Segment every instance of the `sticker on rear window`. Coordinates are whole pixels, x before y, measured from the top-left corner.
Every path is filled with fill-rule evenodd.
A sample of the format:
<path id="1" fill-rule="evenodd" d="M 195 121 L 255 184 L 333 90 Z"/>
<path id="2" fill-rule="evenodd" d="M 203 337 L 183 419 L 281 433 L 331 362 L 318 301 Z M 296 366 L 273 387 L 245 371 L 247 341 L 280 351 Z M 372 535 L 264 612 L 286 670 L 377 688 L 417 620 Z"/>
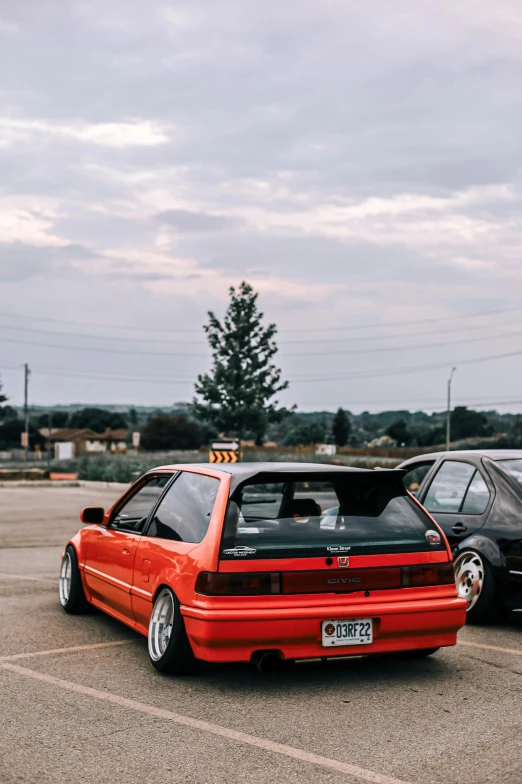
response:
<path id="1" fill-rule="evenodd" d="M 440 534 L 436 531 L 431 529 L 426 532 L 425 537 L 428 543 L 432 545 L 436 545 L 440 544 L 441 540 Z"/>
<path id="2" fill-rule="evenodd" d="M 222 551 L 224 555 L 232 555 L 238 557 L 243 557 L 254 554 L 257 552 L 255 548 L 251 548 L 247 546 L 238 546 L 234 548 L 228 549 Z"/>

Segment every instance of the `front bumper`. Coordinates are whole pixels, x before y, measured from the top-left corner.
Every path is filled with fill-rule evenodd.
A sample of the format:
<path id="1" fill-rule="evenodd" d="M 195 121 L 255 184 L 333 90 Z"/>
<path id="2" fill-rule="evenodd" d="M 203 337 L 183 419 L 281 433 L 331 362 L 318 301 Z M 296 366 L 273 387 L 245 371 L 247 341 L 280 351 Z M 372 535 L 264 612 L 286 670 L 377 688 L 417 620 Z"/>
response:
<path id="1" fill-rule="evenodd" d="M 182 606 L 181 610 L 194 654 L 199 659 L 211 662 L 249 661 L 255 650 L 279 650 L 284 658 L 293 659 L 370 654 L 456 645 L 457 632 L 465 624 L 466 602 L 461 598 L 449 597 L 435 599 L 356 604 L 344 607 L 328 605 L 317 607 L 224 610 Z M 374 639 L 372 644 L 326 648 L 321 645 L 321 621 L 329 620 L 358 619 L 371 617 L 374 622 Z"/>

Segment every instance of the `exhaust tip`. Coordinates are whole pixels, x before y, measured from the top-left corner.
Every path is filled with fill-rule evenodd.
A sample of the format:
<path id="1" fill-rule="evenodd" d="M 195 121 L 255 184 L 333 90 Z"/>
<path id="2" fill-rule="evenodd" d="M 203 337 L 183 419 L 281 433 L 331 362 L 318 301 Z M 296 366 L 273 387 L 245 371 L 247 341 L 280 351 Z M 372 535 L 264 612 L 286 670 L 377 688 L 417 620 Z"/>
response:
<path id="1" fill-rule="evenodd" d="M 265 674 L 276 670 L 282 659 L 281 651 L 277 650 L 262 650 L 260 651 L 255 651 L 251 657 L 251 661 L 255 666 L 259 672 Z"/>

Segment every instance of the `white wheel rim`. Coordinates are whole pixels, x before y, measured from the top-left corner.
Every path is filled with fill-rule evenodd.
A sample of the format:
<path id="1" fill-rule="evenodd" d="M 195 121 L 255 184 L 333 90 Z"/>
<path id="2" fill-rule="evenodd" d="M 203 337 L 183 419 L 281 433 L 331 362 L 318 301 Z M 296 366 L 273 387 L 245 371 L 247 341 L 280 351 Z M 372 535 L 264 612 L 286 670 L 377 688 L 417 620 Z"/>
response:
<path id="1" fill-rule="evenodd" d="M 164 589 L 159 594 L 154 605 L 149 625 L 148 642 L 149 653 L 152 660 L 157 661 L 164 655 L 170 640 L 172 632 L 174 620 L 174 603 L 172 594 L 169 589 Z"/>
<path id="2" fill-rule="evenodd" d="M 66 605 L 69 599 L 71 586 L 72 560 L 69 552 L 66 551 L 61 564 L 59 584 L 59 595 L 62 606 Z"/>
<path id="3" fill-rule="evenodd" d="M 466 599 L 468 604 L 467 609 L 468 613 L 475 606 L 479 599 L 483 590 L 485 575 L 485 570 L 483 562 L 479 554 L 471 551 L 467 551 L 458 556 L 454 564 L 456 588 L 460 597 Z"/>

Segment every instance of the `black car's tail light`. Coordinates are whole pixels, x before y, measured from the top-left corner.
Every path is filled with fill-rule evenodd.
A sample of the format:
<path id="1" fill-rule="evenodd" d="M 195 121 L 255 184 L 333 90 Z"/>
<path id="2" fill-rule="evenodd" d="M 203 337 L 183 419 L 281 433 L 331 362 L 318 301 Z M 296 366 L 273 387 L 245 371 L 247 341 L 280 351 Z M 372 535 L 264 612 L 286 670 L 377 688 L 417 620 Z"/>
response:
<path id="1" fill-rule="evenodd" d="M 416 587 L 442 585 L 451 584 L 455 582 L 453 563 L 448 563 L 424 565 L 406 566 L 401 568 L 402 587 Z"/>
<path id="2" fill-rule="evenodd" d="M 217 573 L 203 572 L 198 575 L 195 588 L 197 593 L 212 596 L 239 596 L 279 594 L 281 590 L 281 583 L 280 574 L 267 572 L 257 573 Z"/>

